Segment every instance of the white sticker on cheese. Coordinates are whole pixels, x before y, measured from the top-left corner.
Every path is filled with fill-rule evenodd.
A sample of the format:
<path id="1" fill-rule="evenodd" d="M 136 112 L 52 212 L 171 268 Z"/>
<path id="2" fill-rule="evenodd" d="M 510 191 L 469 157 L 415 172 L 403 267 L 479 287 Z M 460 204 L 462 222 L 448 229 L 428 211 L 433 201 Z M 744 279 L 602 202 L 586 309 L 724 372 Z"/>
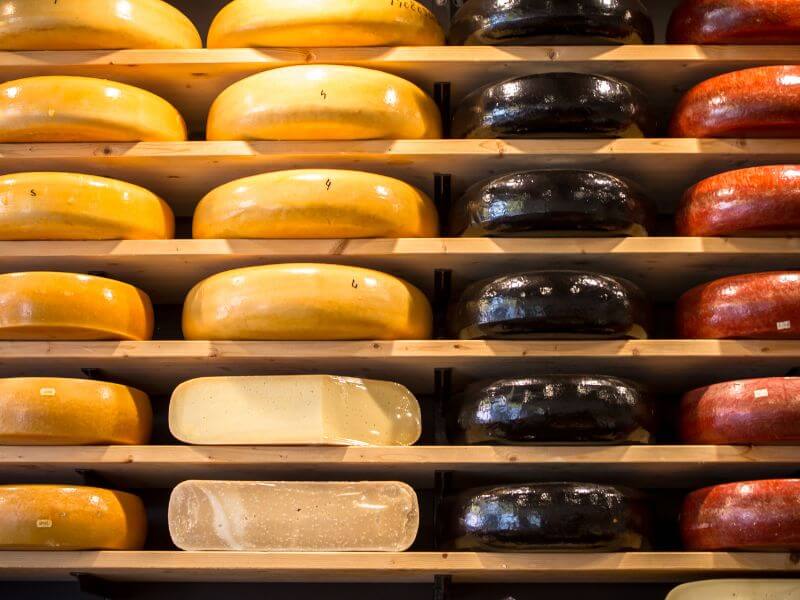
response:
<path id="1" fill-rule="evenodd" d="M 781 321 L 776 323 L 776 326 L 778 330 L 786 330 L 791 328 L 791 321 Z"/>
<path id="2" fill-rule="evenodd" d="M 39 519 L 36 523 L 36 527 L 39 528 L 51 528 L 53 524 L 51 519 Z"/>
<path id="3" fill-rule="evenodd" d="M 40 395 L 44 397 L 52 397 L 56 395 L 56 391 L 55 388 L 49 387 L 45 388 L 41 388 L 40 391 Z"/>
<path id="4" fill-rule="evenodd" d="M 754 395 L 755 399 L 768 397 L 769 393 L 767 389 L 758 389 L 754 391 Z"/>

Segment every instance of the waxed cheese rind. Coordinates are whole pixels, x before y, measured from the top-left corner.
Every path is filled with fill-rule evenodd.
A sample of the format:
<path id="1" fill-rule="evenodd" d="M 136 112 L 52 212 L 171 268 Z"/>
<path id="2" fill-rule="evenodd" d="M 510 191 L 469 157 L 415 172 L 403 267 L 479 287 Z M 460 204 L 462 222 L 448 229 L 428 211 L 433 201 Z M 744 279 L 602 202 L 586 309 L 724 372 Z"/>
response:
<path id="1" fill-rule="evenodd" d="M 665 600 L 800 600 L 800 579 L 771 580 L 767 579 L 731 579 L 729 580 L 712 580 L 688 583 L 678 586 L 669 593 Z"/>

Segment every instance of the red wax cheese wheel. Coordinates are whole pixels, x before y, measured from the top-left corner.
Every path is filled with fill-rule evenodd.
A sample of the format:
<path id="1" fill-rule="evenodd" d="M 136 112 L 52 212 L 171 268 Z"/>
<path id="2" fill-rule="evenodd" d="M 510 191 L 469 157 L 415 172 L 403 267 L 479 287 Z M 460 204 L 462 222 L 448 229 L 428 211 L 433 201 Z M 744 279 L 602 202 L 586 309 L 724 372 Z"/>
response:
<path id="1" fill-rule="evenodd" d="M 679 235 L 690 236 L 743 236 L 788 235 L 800 232 L 800 165 L 776 165 L 755 167 L 726 172 L 703 180 L 686 191 L 676 215 L 676 230 Z"/>
<path id="2" fill-rule="evenodd" d="M 698 44 L 800 44 L 800 4 L 795 0 L 685 0 L 672 13 L 667 32 L 667 41 L 671 43 Z"/>
<path id="3" fill-rule="evenodd" d="M 670 127 L 670 135 L 674 137 L 697 138 L 791 138 L 800 137 L 800 66 L 787 65 L 751 68 L 721 75 L 702 82 L 685 94 L 674 113 Z"/>
<path id="4" fill-rule="evenodd" d="M 679 337 L 693 339 L 800 339 L 800 271 L 779 271 L 726 277 L 694 288 L 685 293 L 678 301 L 676 309 L 676 329 Z"/>
<path id="5" fill-rule="evenodd" d="M 724 382 L 693 390 L 684 395 L 681 402 L 679 422 L 680 436 L 683 442 L 691 444 L 771 444 L 800 442 L 800 378 L 785 378 L 777 377 Z"/>
<path id="6" fill-rule="evenodd" d="M 777 479 L 726 484 L 709 487 L 690 493 L 684 501 L 680 522 L 681 534 L 685 548 L 692 551 L 718 551 L 733 550 L 756 551 L 791 551 L 800 549 L 800 479 Z"/>

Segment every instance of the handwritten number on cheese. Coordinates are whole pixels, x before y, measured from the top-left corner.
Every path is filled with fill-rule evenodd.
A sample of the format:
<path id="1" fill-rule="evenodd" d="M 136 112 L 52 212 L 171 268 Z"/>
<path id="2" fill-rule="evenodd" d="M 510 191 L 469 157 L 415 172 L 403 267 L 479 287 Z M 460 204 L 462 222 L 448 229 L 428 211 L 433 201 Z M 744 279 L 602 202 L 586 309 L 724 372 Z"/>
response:
<path id="1" fill-rule="evenodd" d="M 354 278 L 351 283 L 351 286 L 355 289 L 359 288 L 358 287 L 358 284 L 356 280 Z"/>
<path id="2" fill-rule="evenodd" d="M 322 91 L 321 89 L 320 95 L 323 99 L 323 100 L 327 99 L 327 92 L 323 89 Z"/>
<path id="3" fill-rule="evenodd" d="M 331 189 L 332 183 L 331 179 L 328 178 L 325 183 L 326 189 L 329 190 Z"/>
<path id="4" fill-rule="evenodd" d="M 35 189 L 31 189 L 29 192 L 30 196 L 32 197 L 36 197 L 37 195 Z"/>

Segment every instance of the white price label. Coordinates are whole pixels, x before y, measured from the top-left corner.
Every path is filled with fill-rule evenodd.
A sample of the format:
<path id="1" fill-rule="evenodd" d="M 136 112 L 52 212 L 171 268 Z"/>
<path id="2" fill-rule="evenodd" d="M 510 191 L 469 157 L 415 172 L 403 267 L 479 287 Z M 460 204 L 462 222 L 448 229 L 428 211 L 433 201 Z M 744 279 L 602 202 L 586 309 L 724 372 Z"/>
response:
<path id="1" fill-rule="evenodd" d="M 41 388 L 40 391 L 40 395 L 44 397 L 52 397 L 56 395 L 56 391 L 55 388 L 49 387 L 45 388 Z"/>
<path id="2" fill-rule="evenodd" d="M 786 330 L 791 328 L 791 321 L 781 321 L 776 323 L 776 326 L 778 330 Z"/>
<path id="3" fill-rule="evenodd" d="M 755 399 L 768 397 L 769 393 L 767 389 L 758 389 L 754 391 L 754 395 Z"/>
<path id="4" fill-rule="evenodd" d="M 39 528 L 51 528 L 53 524 L 51 519 L 39 519 L 36 523 L 36 527 Z"/>

